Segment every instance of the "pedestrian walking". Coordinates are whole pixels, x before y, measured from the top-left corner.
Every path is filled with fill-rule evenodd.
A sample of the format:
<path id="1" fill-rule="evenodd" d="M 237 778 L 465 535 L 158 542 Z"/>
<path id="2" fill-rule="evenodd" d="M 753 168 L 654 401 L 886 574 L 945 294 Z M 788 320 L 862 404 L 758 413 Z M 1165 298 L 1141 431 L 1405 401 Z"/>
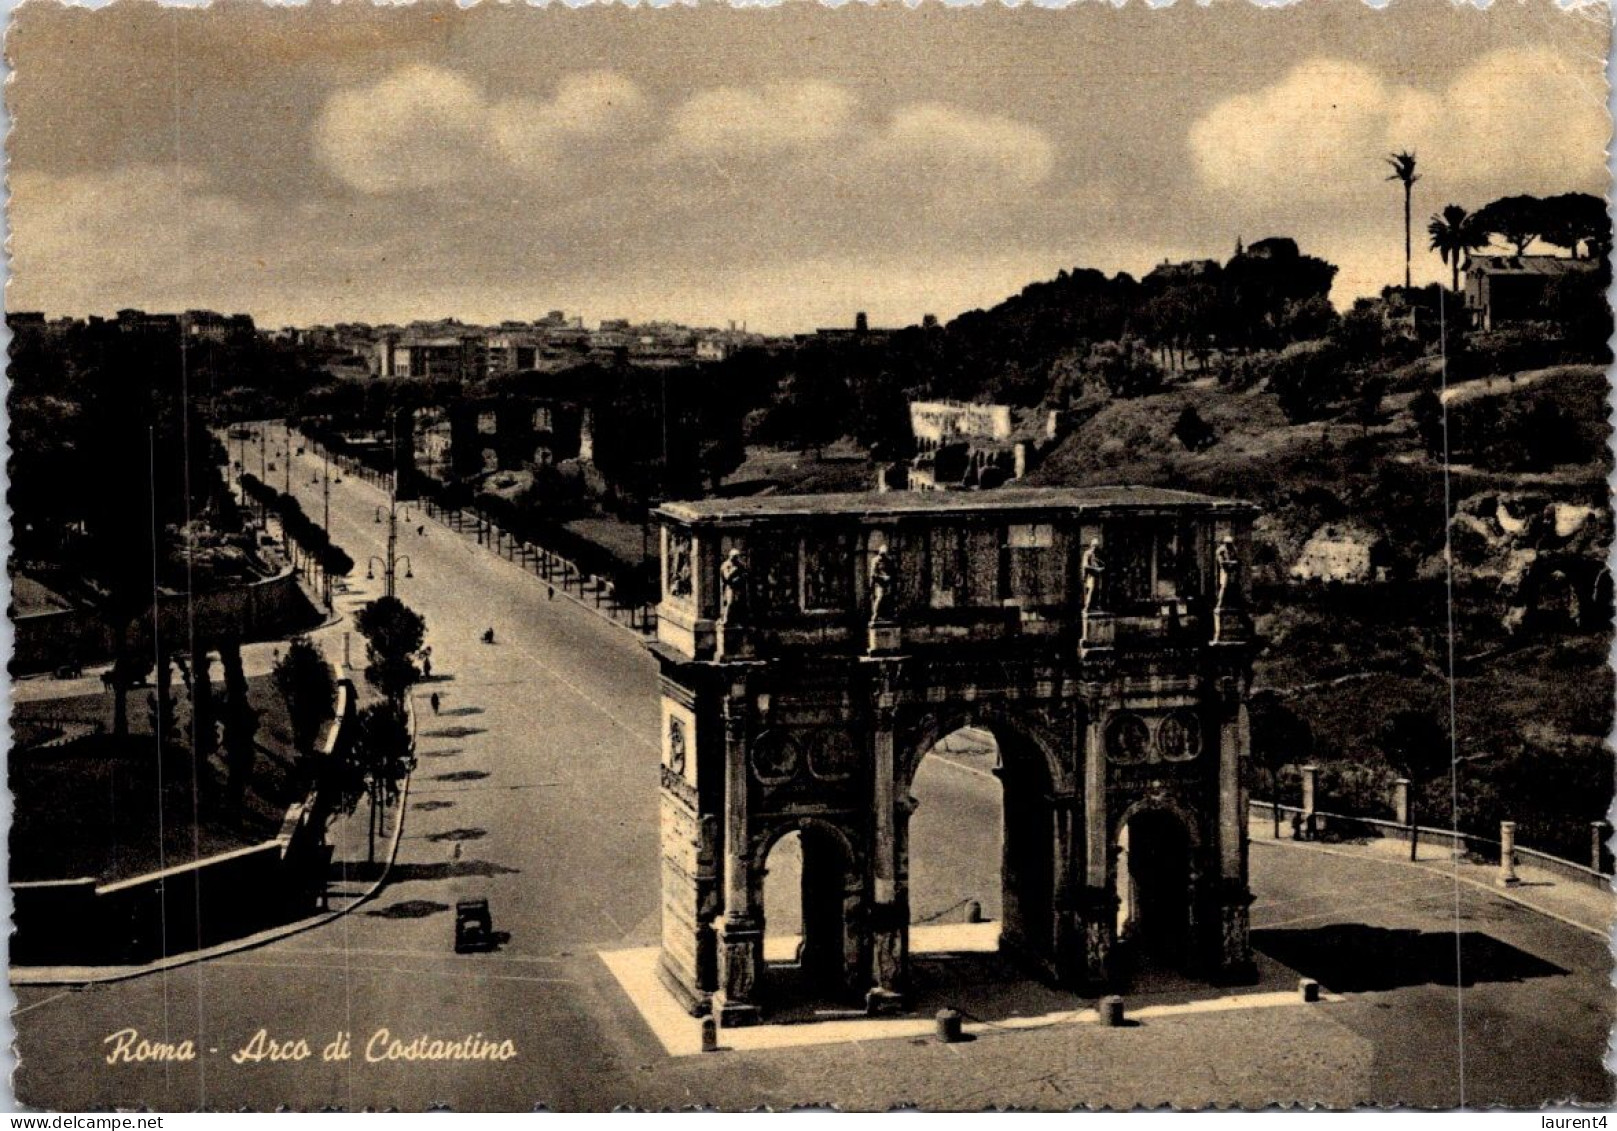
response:
<path id="1" fill-rule="evenodd" d="M 439 694 L 435 692 L 431 694 L 429 701 L 434 715 L 439 715 L 441 703 Z"/>
<path id="2" fill-rule="evenodd" d="M 424 656 L 422 661 L 423 675 L 424 679 L 430 680 L 432 676 L 432 668 L 430 656 Z"/>

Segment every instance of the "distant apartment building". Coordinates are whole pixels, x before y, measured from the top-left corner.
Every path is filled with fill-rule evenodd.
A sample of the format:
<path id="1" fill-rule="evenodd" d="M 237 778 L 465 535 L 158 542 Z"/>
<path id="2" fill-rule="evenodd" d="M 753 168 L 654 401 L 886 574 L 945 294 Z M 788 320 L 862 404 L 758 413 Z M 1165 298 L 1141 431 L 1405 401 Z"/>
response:
<path id="1" fill-rule="evenodd" d="M 542 345 L 538 336 L 524 329 L 518 332 L 506 331 L 490 335 L 485 343 L 486 375 L 493 377 L 533 369 L 542 355 Z"/>
<path id="2" fill-rule="evenodd" d="M 187 310 L 179 317 L 180 324 L 188 341 L 209 341 L 219 343 L 253 337 L 256 331 L 252 318 L 245 314 L 226 315 L 207 310 Z"/>
<path id="3" fill-rule="evenodd" d="M 381 363 L 379 375 L 384 378 L 417 378 L 468 381 L 483 377 L 487 371 L 485 340 L 480 333 L 462 332 L 454 335 L 420 336 L 412 334 L 383 336 L 378 345 Z"/>
<path id="4" fill-rule="evenodd" d="M 180 331 L 180 316 L 176 314 L 150 313 L 136 309 L 124 309 L 118 311 L 115 317 L 115 323 L 120 333 L 136 335 L 178 335 Z"/>

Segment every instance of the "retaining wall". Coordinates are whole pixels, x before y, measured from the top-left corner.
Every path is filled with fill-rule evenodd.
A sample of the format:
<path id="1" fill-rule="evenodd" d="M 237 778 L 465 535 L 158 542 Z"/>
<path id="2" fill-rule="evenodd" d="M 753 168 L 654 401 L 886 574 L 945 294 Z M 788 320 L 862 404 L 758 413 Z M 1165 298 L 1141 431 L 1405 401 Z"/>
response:
<path id="1" fill-rule="evenodd" d="M 275 839 L 106 885 L 90 877 L 12 884 L 14 934 L 10 942 L 13 965 L 136 965 L 239 938 L 316 912 L 324 888 L 331 851 L 325 836 L 330 806 L 315 791 L 289 808 Z M 335 712 L 317 749 L 321 758 L 335 756 L 352 737 L 355 695 L 351 682 L 339 678 Z"/>
<path id="2" fill-rule="evenodd" d="M 167 641 L 188 641 L 193 630 L 199 642 L 206 643 L 230 639 L 245 642 L 283 637 L 318 622 L 319 614 L 302 590 L 294 570 L 289 567 L 275 576 L 227 589 L 196 594 L 189 603 L 185 594 L 163 594 L 158 599 L 158 630 Z M 115 632 L 92 610 L 73 608 L 13 618 L 15 648 L 8 667 L 14 676 L 50 671 L 74 662 L 83 665 L 109 661 L 116 652 Z M 138 654 L 149 653 L 152 628 L 150 610 L 130 622 L 128 647 Z"/>

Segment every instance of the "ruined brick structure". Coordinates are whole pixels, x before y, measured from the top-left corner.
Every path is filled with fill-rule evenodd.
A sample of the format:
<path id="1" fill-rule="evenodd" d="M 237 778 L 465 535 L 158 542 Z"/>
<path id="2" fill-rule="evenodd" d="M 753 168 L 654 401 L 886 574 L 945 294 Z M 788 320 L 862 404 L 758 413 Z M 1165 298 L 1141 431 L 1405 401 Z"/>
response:
<path id="1" fill-rule="evenodd" d="M 770 1008 L 769 970 L 764 961 L 764 861 L 776 840 L 795 830 L 802 841 L 803 967 L 852 1002 L 876 1009 L 903 1002 L 909 970 L 908 839 L 911 782 L 924 756 L 941 738 L 968 724 L 991 732 L 999 745 L 1005 810 L 1001 947 L 1048 981 L 1090 993 L 1118 982 L 1130 947 L 1173 942 L 1188 968 L 1214 980 L 1240 980 L 1250 973 L 1245 798 L 1241 787 L 1252 638 L 1245 603 L 1251 505 L 1155 488 L 1101 488 L 755 498 L 666 504 L 659 511 L 663 580 L 656 654 L 662 665 L 662 976 L 694 1013 L 712 1009 L 730 1026 L 756 1020 Z"/>

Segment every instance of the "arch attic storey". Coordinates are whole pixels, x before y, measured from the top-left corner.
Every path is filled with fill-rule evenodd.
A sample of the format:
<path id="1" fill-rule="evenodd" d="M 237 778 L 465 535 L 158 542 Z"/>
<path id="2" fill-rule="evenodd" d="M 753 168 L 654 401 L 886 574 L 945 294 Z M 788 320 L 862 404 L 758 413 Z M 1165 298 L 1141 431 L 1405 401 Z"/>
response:
<path id="1" fill-rule="evenodd" d="M 993 734 L 1004 803 L 1002 950 L 1040 979 L 1085 994 L 1123 985 L 1136 958 L 1170 953 L 1184 970 L 1217 982 L 1251 977 L 1245 799 L 1241 787 L 1253 637 L 1246 602 L 1252 505 L 1164 489 L 1123 487 L 760 498 L 665 504 L 659 511 L 663 586 L 655 651 L 662 671 L 662 978 L 692 1013 L 716 1012 L 728 1026 L 768 1017 L 777 987 L 765 961 L 764 862 L 773 844 L 794 831 L 802 837 L 803 961 L 820 991 L 874 1012 L 902 1008 L 910 983 L 908 829 L 916 770 L 938 740 L 967 725 Z"/>

